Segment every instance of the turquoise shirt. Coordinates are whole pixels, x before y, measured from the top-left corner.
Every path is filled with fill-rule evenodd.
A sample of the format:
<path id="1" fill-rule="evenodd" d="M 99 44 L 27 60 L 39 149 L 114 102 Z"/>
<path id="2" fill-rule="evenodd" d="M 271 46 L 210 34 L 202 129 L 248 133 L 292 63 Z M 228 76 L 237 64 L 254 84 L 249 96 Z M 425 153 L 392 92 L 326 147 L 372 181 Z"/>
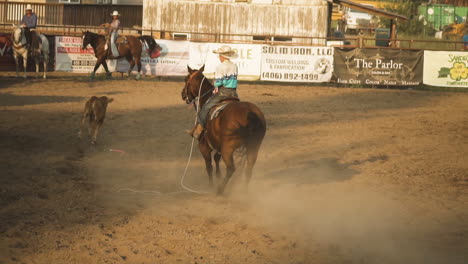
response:
<path id="1" fill-rule="evenodd" d="M 238 70 L 236 65 L 229 60 L 225 60 L 224 62 L 219 65 L 216 69 L 215 76 L 215 86 L 218 87 L 223 87 L 227 88 L 236 89 L 238 85 L 238 79 L 237 81 L 238 74 Z"/>

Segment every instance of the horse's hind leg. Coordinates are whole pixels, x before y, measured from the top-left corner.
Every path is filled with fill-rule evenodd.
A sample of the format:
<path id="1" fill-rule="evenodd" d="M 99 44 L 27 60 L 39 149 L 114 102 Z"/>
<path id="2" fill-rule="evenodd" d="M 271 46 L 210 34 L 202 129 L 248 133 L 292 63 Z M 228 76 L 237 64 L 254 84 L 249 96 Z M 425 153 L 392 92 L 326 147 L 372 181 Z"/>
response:
<path id="1" fill-rule="evenodd" d="M 141 69 L 142 65 L 141 62 L 141 58 L 139 57 L 135 57 L 135 61 L 137 65 L 137 68 L 138 72 L 136 78 L 136 80 L 139 80 L 141 77 Z"/>
<path id="2" fill-rule="evenodd" d="M 218 190 L 217 194 L 221 196 L 224 192 L 227 184 L 234 173 L 235 171 L 235 167 L 233 153 L 234 155 L 234 150 L 232 146 L 227 146 L 229 147 L 224 147 L 221 153 L 223 159 L 227 168 L 226 175 L 224 179 L 220 185 L 218 186 Z"/>
<path id="3" fill-rule="evenodd" d="M 135 65 L 135 61 L 133 59 L 132 55 L 130 54 L 126 56 L 128 63 L 129 61 L 130 66 L 128 71 L 128 75 L 129 79 L 131 77 L 131 73 Z"/>
<path id="4" fill-rule="evenodd" d="M 205 144 L 200 143 L 199 146 L 200 151 L 205 161 L 206 170 L 208 174 L 210 187 L 211 186 L 213 186 L 213 176 L 212 178 L 213 168 L 212 163 L 211 152 L 212 152 L 210 148 Z"/>
<path id="5" fill-rule="evenodd" d="M 216 177 L 219 179 L 221 176 L 220 166 L 219 163 L 220 165 L 221 154 L 217 152 L 216 152 L 214 156 L 214 160 L 216 165 Z"/>
<path id="6" fill-rule="evenodd" d="M 259 145 L 252 148 L 247 148 L 246 154 L 247 156 L 247 162 L 245 172 L 245 185 L 246 191 L 252 175 L 253 168 L 257 160 L 258 153 L 260 146 L 261 145 Z"/>

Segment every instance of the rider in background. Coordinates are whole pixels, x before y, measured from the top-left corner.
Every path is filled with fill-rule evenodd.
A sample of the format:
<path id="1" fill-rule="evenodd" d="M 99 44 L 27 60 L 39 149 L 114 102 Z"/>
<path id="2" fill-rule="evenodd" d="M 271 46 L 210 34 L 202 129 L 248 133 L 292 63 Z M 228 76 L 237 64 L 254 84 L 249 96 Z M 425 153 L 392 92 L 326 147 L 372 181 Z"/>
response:
<path id="1" fill-rule="evenodd" d="M 198 123 L 190 133 L 194 137 L 198 139 L 201 134 L 202 133 L 207 120 L 207 116 L 211 108 L 223 100 L 229 98 L 238 98 L 237 92 L 238 80 L 237 81 L 238 73 L 238 67 L 230 60 L 237 57 L 235 52 L 230 46 L 224 45 L 212 52 L 219 55 L 219 59 L 222 63 L 217 66 L 215 74 L 215 88 L 212 95 L 202 108 L 198 117 Z"/>
<path id="2" fill-rule="evenodd" d="M 108 52 L 113 49 L 114 46 L 115 48 L 115 42 L 117 38 L 118 34 L 118 31 L 120 27 L 120 21 L 119 19 L 120 15 L 118 11 L 113 11 L 112 15 L 111 13 L 112 19 L 111 23 L 107 23 L 100 25 L 107 28 L 106 41 L 108 49 Z M 118 51 L 114 50 L 113 52 L 107 54 L 111 54 L 117 57 L 118 55 Z"/>
<path id="3" fill-rule="evenodd" d="M 35 31 L 37 24 L 37 18 L 36 14 L 32 12 L 32 8 L 31 4 L 27 4 L 26 11 L 25 9 L 25 14 L 22 19 L 21 22 L 22 27 L 24 28 L 24 32 L 27 42 L 28 49 L 31 47 L 30 51 L 39 49 L 38 48 L 37 39 L 36 33 L 31 31 Z"/>

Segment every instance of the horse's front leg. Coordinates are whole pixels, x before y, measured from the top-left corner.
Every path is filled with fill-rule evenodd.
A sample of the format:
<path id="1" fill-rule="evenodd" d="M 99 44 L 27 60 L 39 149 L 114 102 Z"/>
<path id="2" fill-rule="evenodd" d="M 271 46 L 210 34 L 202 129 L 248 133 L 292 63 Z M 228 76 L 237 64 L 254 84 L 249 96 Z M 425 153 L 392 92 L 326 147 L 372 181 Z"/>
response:
<path id="1" fill-rule="evenodd" d="M 94 68 L 93 72 L 91 73 L 90 80 L 93 80 L 95 77 L 96 72 L 98 68 L 99 68 L 103 61 L 106 61 L 102 58 L 98 58 L 98 59 Z"/>
<path id="2" fill-rule="evenodd" d="M 200 140 L 199 147 L 200 151 L 205 161 L 206 169 L 209 179 L 209 183 L 212 188 L 213 185 L 213 179 L 212 175 L 213 171 L 212 161 L 211 154 L 212 151 L 206 143 L 202 140 L 201 142 Z"/>
<path id="3" fill-rule="evenodd" d="M 102 64 L 106 72 L 106 76 L 109 78 L 112 78 L 112 74 L 109 70 L 108 67 L 106 60 L 104 60 Z"/>
<path id="4" fill-rule="evenodd" d="M 47 67 L 48 61 L 48 57 L 46 56 L 44 56 L 44 59 L 43 64 L 44 68 L 43 79 L 46 79 L 47 77 L 47 69 L 48 71 Z"/>
<path id="5" fill-rule="evenodd" d="M 222 195 L 224 192 L 227 184 L 234 173 L 235 171 L 235 167 L 233 153 L 234 155 L 234 150 L 232 146 L 224 146 L 221 153 L 223 160 L 225 163 L 227 169 L 225 178 L 221 184 L 220 185 L 219 183 L 217 195 Z"/>
<path id="6" fill-rule="evenodd" d="M 24 56 L 23 57 L 23 61 L 24 73 L 23 78 L 25 78 L 26 80 L 27 76 L 27 72 L 26 74 L 27 70 L 27 62 L 28 56 L 26 55 Z"/>
<path id="7" fill-rule="evenodd" d="M 36 71 L 36 78 L 39 78 L 39 58 L 37 57 L 33 58 L 35 59 Z"/>
<path id="8" fill-rule="evenodd" d="M 19 76 L 19 59 L 17 55 L 16 54 L 15 52 L 14 56 L 16 68 L 16 78 L 20 77 Z"/>

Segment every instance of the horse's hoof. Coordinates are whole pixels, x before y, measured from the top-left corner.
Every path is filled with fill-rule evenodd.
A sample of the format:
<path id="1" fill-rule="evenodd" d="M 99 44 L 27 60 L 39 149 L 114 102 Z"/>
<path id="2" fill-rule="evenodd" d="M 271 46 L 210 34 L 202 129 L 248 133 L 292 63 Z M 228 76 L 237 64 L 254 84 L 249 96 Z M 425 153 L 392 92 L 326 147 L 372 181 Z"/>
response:
<path id="1" fill-rule="evenodd" d="M 96 141 L 94 140 L 92 141 L 91 142 L 92 145 L 96 145 Z"/>
<path id="2" fill-rule="evenodd" d="M 222 187 L 218 188 L 216 195 L 218 196 L 222 196 L 224 192 L 224 188 L 220 188 Z"/>
<path id="3" fill-rule="evenodd" d="M 141 79 L 141 75 L 136 75 L 135 80 L 140 80 Z"/>

